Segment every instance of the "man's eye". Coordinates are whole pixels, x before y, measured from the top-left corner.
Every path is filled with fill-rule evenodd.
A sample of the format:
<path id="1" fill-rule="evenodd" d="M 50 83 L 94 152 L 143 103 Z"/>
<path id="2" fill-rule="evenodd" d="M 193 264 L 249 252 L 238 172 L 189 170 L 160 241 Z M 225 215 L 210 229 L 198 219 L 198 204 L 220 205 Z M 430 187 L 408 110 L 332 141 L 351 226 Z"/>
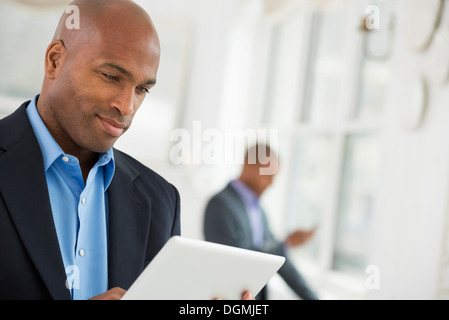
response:
<path id="1" fill-rule="evenodd" d="M 140 92 L 139 93 L 143 94 L 147 94 L 149 93 L 149 89 L 144 87 L 139 87 L 136 89 Z"/>
<path id="2" fill-rule="evenodd" d="M 118 77 L 110 74 L 104 73 L 102 73 L 105 77 L 109 79 L 109 80 L 118 81 Z"/>

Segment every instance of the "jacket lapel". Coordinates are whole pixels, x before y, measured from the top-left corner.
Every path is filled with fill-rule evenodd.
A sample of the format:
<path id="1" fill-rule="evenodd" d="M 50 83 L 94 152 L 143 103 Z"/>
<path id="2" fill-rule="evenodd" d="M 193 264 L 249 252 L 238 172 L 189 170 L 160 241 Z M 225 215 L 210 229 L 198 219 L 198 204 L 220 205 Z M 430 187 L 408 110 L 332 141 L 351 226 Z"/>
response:
<path id="1" fill-rule="evenodd" d="M 65 285 L 66 277 L 53 220 L 41 152 L 25 112 L 25 104 L 10 119 L 10 132 L 16 132 L 15 136 L 11 137 L 6 148 L 4 140 L 2 147 L 6 149 L 6 153 L 0 158 L 0 192 L 7 206 L 25 247 L 35 266 L 39 272 L 51 295 L 55 299 L 71 299 L 70 294 Z"/>
<path id="2" fill-rule="evenodd" d="M 115 170 L 114 177 L 108 189 L 109 209 L 109 288 L 116 287 L 116 286 L 127 289 L 141 273 L 145 265 L 145 254 L 149 237 L 151 209 L 151 200 L 138 186 L 139 172 L 130 165 L 121 153 L 114 150 Z"/>

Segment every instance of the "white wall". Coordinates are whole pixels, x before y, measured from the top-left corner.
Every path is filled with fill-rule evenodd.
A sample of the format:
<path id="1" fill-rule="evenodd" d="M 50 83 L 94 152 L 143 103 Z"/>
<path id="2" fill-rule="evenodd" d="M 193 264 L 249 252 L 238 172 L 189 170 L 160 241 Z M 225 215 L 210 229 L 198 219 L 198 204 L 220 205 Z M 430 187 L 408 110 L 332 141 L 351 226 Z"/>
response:
<path id="1" fill-rule="evenodd" d="M 438 299 L 438 293 L 443 234 L 449 232 L 445 227 L 447 212 L 449 165 L 449 110 L 448 106 L 449 90 L 448 83 L 441 84 L 437 79 L 437 74 L 443 66 L 435 62 L 439 49 L 434 40 L 427 49 L 421 52 L 411 50 L 405 37 L 408 25 L 404 19 L 404 6 L 406 1 L 402 1 L 398 18 L 398 34 L 400 38 L 396 41 L 393 65 L 393 79 L 383 129 L 383 156 L 381 164 L 381 181 L 379 187 L 378 205 L 374 217 L 372 248 L 369 264 L 379 265 L 380 275 L 380 289 L 368 291 L 368 298 L 395 299 Z M 421 126 L 415 130 L 406 130 L 400 122 L 404 118 L 401 108 L 410 113 L 411 105 L 404 105 L 416 92 L 402 90 L 410 73 L 419 73 L 427 80 L 427 110 Z M 446 4 L 438 32 L 449 27 L 449 8 Z"/>

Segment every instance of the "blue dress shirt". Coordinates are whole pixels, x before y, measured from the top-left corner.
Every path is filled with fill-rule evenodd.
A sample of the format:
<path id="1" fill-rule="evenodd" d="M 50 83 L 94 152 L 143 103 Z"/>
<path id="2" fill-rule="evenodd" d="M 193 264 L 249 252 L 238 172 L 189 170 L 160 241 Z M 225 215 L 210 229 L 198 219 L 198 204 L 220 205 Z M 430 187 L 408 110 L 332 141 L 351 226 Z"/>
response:
<path id="1" fill-rule="evenodd" d="M 237 192 L 244 202 L 249 219 L 252 230 L 252 234 L 253 244 L 256 248 L 260 248 L 263 246 L 264 238 L 264 229 L 262 213 L 259 203 L 259 198 L 256 193 L 240 180 L 236 179 L 236 180 L 231 181 L 231 185 Z"/>
<path id="2" fill-rule="evenodd" d="M 36 106 L 38 95 L 30 103 L 26 110 L 28 116 L 42 152 L 44 165 L 54 222 L 65 269 L 67 276 L 66 287 L 71 290 L 72 300 L 83 300 L 91 298 L 108 290 L 108 208 L 107 189 L 111 182 L 114 174 L 115 166 L 112 149 L 104 153 L 100 154 L 97 162 L 90 171 L 85 184 L 78 159 L 71 155 L 65 153 L 54 139 L 43 122 L 37 110 Z"/>

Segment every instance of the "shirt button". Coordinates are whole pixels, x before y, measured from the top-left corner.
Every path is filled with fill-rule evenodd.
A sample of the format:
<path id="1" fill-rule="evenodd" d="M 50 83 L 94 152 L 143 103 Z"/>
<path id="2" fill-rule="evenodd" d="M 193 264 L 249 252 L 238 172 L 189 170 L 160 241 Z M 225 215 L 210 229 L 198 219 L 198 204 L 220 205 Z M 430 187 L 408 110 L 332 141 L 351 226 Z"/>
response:
<path id="1" fill-rule="evenodd" d="M 84 203 L 85 205 L 86 200 L 85 197 L 82 197 L 81 201 L 83 205 Z"/>
<path id="2" fill-rule="evenodd" d="M 79 254 L 82 258 L 84 256 L 85 252 L 82 248 L 80 251 L 79 249 Z"/>
<path id="3" fill-rule="evenodd" d="M 62 160 L 67 163 L 68 161 L 69 163 L 69 158 L 65 156 L 64 157 L 63 155 Z"/>

